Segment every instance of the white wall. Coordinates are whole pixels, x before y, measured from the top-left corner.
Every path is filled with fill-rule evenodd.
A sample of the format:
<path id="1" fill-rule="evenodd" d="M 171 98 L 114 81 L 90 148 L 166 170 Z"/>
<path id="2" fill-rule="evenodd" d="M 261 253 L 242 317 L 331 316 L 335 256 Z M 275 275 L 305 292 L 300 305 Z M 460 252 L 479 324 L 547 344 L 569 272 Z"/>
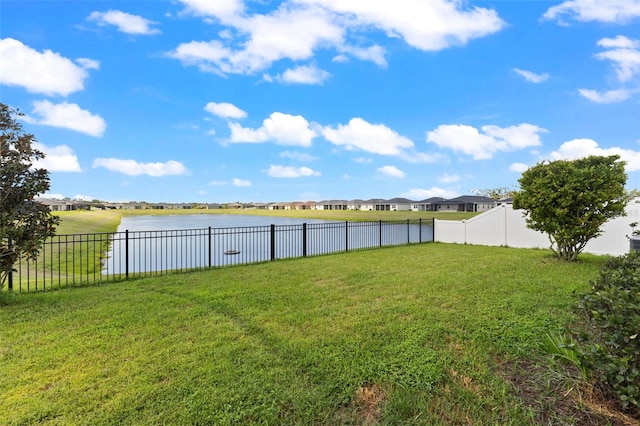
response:
<path id="1" fill-rule="evenodd" d="M 439 242 L 456 243 L 462 243 L 492 246 L 504 246 L 522 248 L 550 248 L 550 242 L 547 235 L 527 228 L 525 219 L 522 210 L 514 210 L 511 205 L 501 205 L 470 219 L 461 221 L 439 220 L 434 220 L 434 226 L 435 240 Z M 629 252 L 630 246 L 628 236 L 632 231 L 630 226 L 631 222 L 640 222 L 640 199 L 635 199 L 626 206 L 627 216 L 613 219 L 603 225 L 603 234 L 599 237 L 590 241 L 586 246 L 584 252 L 596 254 L 621 255 Z"/>

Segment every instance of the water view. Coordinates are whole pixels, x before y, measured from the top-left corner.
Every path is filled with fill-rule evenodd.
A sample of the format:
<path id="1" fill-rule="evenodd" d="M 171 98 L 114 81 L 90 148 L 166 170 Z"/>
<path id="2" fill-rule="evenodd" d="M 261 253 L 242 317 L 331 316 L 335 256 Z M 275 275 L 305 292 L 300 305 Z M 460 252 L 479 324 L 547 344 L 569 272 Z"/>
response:
<path id="1" fill-rule="evenodd" d="M 368 222 L 341 222 L 321 220 L 243 215 L 202 215 L 148 216 L 125 217 L 111 240 L 110 249 L 103 265 L 103 274 L 123 274 L 188 269 L 260 262 L 272 260 L 316 255 L 383 246 L 432 241 L 433 237 L 432 223 L 428 221 Z"/>

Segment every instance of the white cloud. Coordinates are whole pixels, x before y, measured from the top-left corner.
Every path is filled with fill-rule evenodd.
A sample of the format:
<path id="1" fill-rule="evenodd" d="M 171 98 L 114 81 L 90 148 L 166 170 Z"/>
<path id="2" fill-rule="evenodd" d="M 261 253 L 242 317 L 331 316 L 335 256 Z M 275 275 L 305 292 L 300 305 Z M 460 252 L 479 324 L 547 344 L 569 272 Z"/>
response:
<path id="1" fill-rule="evenodd" d="M 444 173 L 444 174 L 438 177 L 438 182 L 443 183 L 452 183 L 457 182 L 460 180 L 460 176 L 456 174 L 450 175 L 446 173 Z"/>
<path id="2" fill-rule="evenodd" d="M 324 83 L 331 75 L 326 71 L 313 66 L 299 66 L 292 69 L 290 68 L 280 75 L 276 76 L 276 80 L 286 84 L 296 84 L 319 85 Z"/>
<path id="3" fill-rule="evenodd" d="M 234 178 L 233 181 L 233 185 L 237 187 L 247 187 L 252 185 L 251 181 L 247 180 L 240 179 L 238 178 Z"/>
<path id="4" fill-rule="evenodd" d="M 97 198 L 87 195 L 78 194 L 73 197 L 73 200 L 80 201 L 91 201 Z"/>
<path id="5" fill-rule="evenodd" d="M 59 128 L 64 128 L 87 134 L 96 137 L 102 137 L 106 129 L 106 123 L 104 119 L 98 115 L 94 115 L 87 111 L 80 108 L 77 104 L 69 103 L 54 104 L 47 100 L 35 101 L 32 113 L 39 117 L 24 116 L 23 120 L 31 124 L 46 125 Z"/>
<path id="6" fill-rule="evenodd" d="M 557 20 L 562 23 L 561 18 L 566 15 L 570 18 L 583 22 L 589 22 L 593 21 L 617 24 L 623 24 L 640 17 L 640 0 L 569 0 L 557 5 L 551 6 L 542 17 L 549 20 Z"/>
<path id="7" fill-rule="evenodd" d="M 332 58 L 332 62 L 343 63 L 349 62 L 349 58 L 347 55 L 343 54 L 338 54 L 340 55 L 337 55 Z"/>
<path id="8" fill-rule="evenodd" d="M 619 82 L 627 82 L 640 73 L 640 52 L 639 48 L 640 44 L 640 40 L 632 40 L 623 36 L 619 36 L 614 39 L 610 39 L 606 38 L 599 40 L 597 44 L 602 47 L 610 49 L 606 51 L 596 54 L 596 58 L 602 60 L 608 60 L 612 62 Z"/>
<path id="9" fill-rule="evenodd" d="M 200 0 L 179 0 L 187 7 L 185 12 L 193 14 L 197 16 L 211 17 L 215 17 L 223 22 L 240 15 L 244 12 L 244 4 L 243 0 L 226 0 L 222 1 Z"/>
<path id="10" fill-rule="evenodd" d="M 296 8 L 283 4 L 275 11 L 269 15 L 235 16 L 224 22 L 233 27 L 239 35 L 239 40 L 224 40 L 228 46 L 217 40 L 206 42 L 193 41 L 181 44 L 173 51 L 168 53 L 168 56 L 178 59 L 186 65 L 197 65 L 202 72 L 253 74 L 270 67 L 273 63 L 282 59 L 301 61 L 311 58 L 318 47 L 342 44 L 344 30 L 330 20 L 330 16 L 320 8 Z M 235 45 L 242 45 L 241 49 L 235 49 Z"/>
<path id="11" fill-rule="evenodd" d="M 338 146 L 344 146 L 346 150 L 351 150 L 355 151 L 359 150 L 380 155 L 400 155 L 403 150 L 414 148 L 414 143 L 409 139 L 400 135 L 385 125 L 379 124 L 371 124 L 361 118 L 356 117 L 351 119 L 347 125 L 339 125 L 335 128 L 327 126 L 322 129 L 323 136 L 330 142 Z"/>
<path id="12" fill-rule="evenodd" d="M 39 160 L 34 163 L 34 167 L 39 168 L 43 168 L 51 172 L 81 172 L 81 168 L 79 164 L 77 156 L 73 152 L 71 148 L 66 145 L 61 145 L 54 147 L 49 147 L 39 143 L 35 143 L 33 147 L 45 153 L 45 158 Z"/>
<path id="13" fill-rule="evenodd" d="M 265 172 L 271 177 L 278 178 L 292 178 L 312 176 L 319 176 L 322 174 L 307 167 L 294 167 L 275 165 L 271 165 L 269 169 Z"/>
<path id="14" fill-rule="evenodd" d="M 562 159 L 572 160 L 593 155 L 602 156 L 619 155 L 622 161 L 626 161 L 626 171 L 630 172 L 640 170 L 640 152 L 618 147 L 606 148 L 601 148 L 596 141 L 589 139 L 575 139 L 562 144 L 558 150 L 551 153 L 549 157 L 553 160 Z"/>
<path id="15" fill-rule="evenodd" d="M 125 174 L 131 176 L 146 175 L 154 177 L 159 177 L 167 175 L 183 175 L 188 173 L 188 170 L 179 162 L 171 160 L 163 163 L 158 162 L 150 163 L 140 163 L 134 160 L 127 159 L 107 158 L 98 158 L 93 161 L 92 168 L 97 168 L 102 167 L 108 170 Z"/>
<path id="16" fill-rule="evenodd" d="M 463 45 L 472 39 L 497 32 L 507 24 L 498 17 L 497 11 L 476 6 L 464 8 L 462 2 L 441 0 L 401 0 L 392 2 L 378 1 L 340 0 L 295 0 L 296 3 L 311 5 L 320 5 L 345 18 L 351 27 L 362 28 L 372 27 L 383 31 L 390 37 L 399 37 L 412 46 L 421 50 L 434 51 L 457 45 Z"/>
<path id="17" fill-rule="evenodd" d="M 457 197 L 459 194 L 454 190 L 450 190 L 437 187 L 432 187 L 428 189 L 415 188 L 408 191 L 400 195 L 409 199 L 417 200 L 421 200 L 430 198 L 435 197 L 439 197 L 448 199 Z"/>
<path id="18" fill-rule="evenodd" d="M 2 71 L 0 75 L 0 84 L 23 87 L 29 92 L 50 95 L 59 95 L 66 96 L 72 93 L 83 90 L 85 81 L 89 77 L 86 68 L 95 68 L 97 62 L 84 58 L 79 60 L 82 66 L 75 65 L 71 60 L 49 50 L 45 50 L 41 53 L 12 38 L 0 39 L 0 63 L 2 63 Z"/>
<path id="19" fill-rule="evenodd" d="M 604 92 L 599 92 L 595 90 L 585 89 L 578 89 L 579 94 L 592 102 L 607 104 L 611 103 L 615 103 L 624 101 L 628 99 L 633 95 L 633 91 L 628 89 L 623 89 L 611 90 Z"/>
<path id="20" fill-rule="evenodd" d="M 497 32 L 506 25 L 499 17 L 496 11 L 476 6 L 466 8 L 460 1 L 436 0 L 403 0 L 394 2 L 329 0 L 292 0 L 282 2 L 276 10 L 267 14 L 249 13 L 240 0 L 230 1 L 181 0 L 186 7 L 186 12 L 209 19 L 214 18 L 221 24 L 228 27 L 220 39 L 208 41 L 193 41 L 181 44 L 166 54 L 186 65 L 197 66 L 202 72 L 254 74 L 266 69 L 279 60 L 286 59 L 296 62 L 311 59 L 319 49 L 331 49 L 337 52 L 339 60 L 344 61 L 350 56 L 363 60 L 371 61 L 381 66 L 386 66 L 383 48 L 367 40 L 366 33 L 384 33 L 390 38 L 400 38 L 410 45 L 421 50 L 433 51 L 464 44 L 473 39 Z M 281 78 L 300 78 L 299 72 L 291 76 Z M 268 74 L 263 78 L 270 79 Z"/>
<path id="21" fill-rule="evenodd" d="M 297 115 L 291 115 L 278 112 L 273 112 L 268 119 L 264 120 L 262 126 L 257 129 L 246 128 L 237 123 L 228 123 L 231 131 L 230 141 L 234 143 L 262 143 L 270 141 L 280 145 L 311 146 L 313 138 L 317 136 L 316 132 L 310 128 L 310 124 L 304 117 Z"/>
<path id="22" fill-rule="evenodd" d="M 142 17 L 117 10 L 109 10 L 106 12 L 93 11 L 86 20 L 95 22 L 100 26 L 113 25 L 117 27 L 120 32 L 133 35 L 148 35 L 159 34 L 160 30 L 150 27 L 156 23 Z"/>
<path id="23" fill-rule="evenodd" d="M 472 156 L 475 160 L 486 159 L 491 159 L 495 153 L 513 151 L 541 145 L 539 133 L 546 132 L 546 130 L 534 125 L 524 123 L 519 125 L 503 128 L 493 125 L 485 125 L 479 130 L 469 125 L 440 125 L 435 130 L 427 132 L 427 142 L 434 143 L 441 147 Z"/>
<path id="24" fill-rule="evenodd" d="M 403 178 L 407 175 L 405 173 L 394 166 L 387 165 L 377 169 L 377 171 L 384 175 L 396 178 Z"/>
<path id="25" fill-rule="evenodd" d="M 529 167 L 529 166 L 523 163 L 512 163 L 510 167 L 510 171 L 521 173 L 525 172 Z"/>
<path id="26" fill-rule="evenodd" d="M 234 105 L 233 104 L 224 102 L 220 103 L 208 102 L 205 107 L 204 110 L 216 116 L 227 119 L 227 118 L 238 119 L 245 118 L 247 115 L 247 113 Z"/>
<path id="27" fill-rule="evenodd" d="M 297 161 L 306 162 L 310 162 L 318 160 L 318 158 L 306 153 L 288 151 L 284 151 L 279 154 L 280 157 L 284 158 L 288 158 Z"/>
<path id="28" fill-rule="evenodd" d="M 51 193 L 47 192 L 47 193 L 42 194 L 41 198 L 45 198 L 61 200 L 65 198 L 66 197 L 62 194 L 56 193 Z"/>
<path id="29" fill-rule="evenodd" d="M 223 186 L 228 185 L 228 181 L 211 181 L 209 184 L 212 186 Z"/>
<path id="30" fill-rule="evenodd" d="M 619 48 L 636 49 L 640 48 L 640 40 L 632 40 L 624 36 L 619 35 L 614 38 L 606 38 L 600 39 L 597 43 L 597 45 L 606 48 Z"/>
<path id="31" fill-rule="evenodd" d="M 545 81 L 549 78 L 549 74 L 545 73 L 541 74 L 539 74 L 529 71 L 516 68 L 513 68 L 514 72 L 515 72 L 523 77 L 526 81 L 534 83 L 540 83 Z"/>
<path id="32" fill-rule="evenodd" d="M 87 69 L 92 69 L 99 70 L 100 68 L 100 63 L 99 61 L 87 58 L 79 58 L 75 60 L 82 68 Z"/>

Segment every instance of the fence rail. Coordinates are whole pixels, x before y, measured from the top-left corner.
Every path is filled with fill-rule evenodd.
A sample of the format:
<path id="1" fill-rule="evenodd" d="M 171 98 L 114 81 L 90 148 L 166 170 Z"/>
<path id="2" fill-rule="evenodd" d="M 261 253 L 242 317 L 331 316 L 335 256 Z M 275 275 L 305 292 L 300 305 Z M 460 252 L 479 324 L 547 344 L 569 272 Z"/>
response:
<path id="1" fill-rule="evenodd" d="M 303 223 L 296 225 L 274 225 L 249 227 L 209 228 L 155 231 L 130 231 L 107 233 L 58 235 L 46 241 L 35 261 L 23 261 L 16 265 L 16 270 L 9 276 L 8 289 L 23 292 L 124 280 L 134 277 L 157 275 L 173 272 L 255 263 L 290 258 L 313 256 L 394 245 L 429 242 L 434 240 L 433 219 L 400 221 Z"/>

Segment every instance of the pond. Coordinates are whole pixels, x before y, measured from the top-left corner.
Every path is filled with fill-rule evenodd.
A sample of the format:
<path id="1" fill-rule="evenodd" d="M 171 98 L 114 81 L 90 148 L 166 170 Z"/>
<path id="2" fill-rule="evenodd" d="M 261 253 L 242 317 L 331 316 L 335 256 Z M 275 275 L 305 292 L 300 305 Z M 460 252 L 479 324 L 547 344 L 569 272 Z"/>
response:
<path id="1" fill-rule="evenodd" d="M 433 241 L 432 221 L 358 222 L 341 222 L 313 219 L 218 214 L 214 215 L 197 214 L 193 215 L 157 215 L 124 217 L 115 235 L 111 238 L 109 251 L 103 263 L 103 274 L 144 274 L 155 271 L 178 270 L 252 263 L 281 259 L 333 253 L 368 248 Z"/>

